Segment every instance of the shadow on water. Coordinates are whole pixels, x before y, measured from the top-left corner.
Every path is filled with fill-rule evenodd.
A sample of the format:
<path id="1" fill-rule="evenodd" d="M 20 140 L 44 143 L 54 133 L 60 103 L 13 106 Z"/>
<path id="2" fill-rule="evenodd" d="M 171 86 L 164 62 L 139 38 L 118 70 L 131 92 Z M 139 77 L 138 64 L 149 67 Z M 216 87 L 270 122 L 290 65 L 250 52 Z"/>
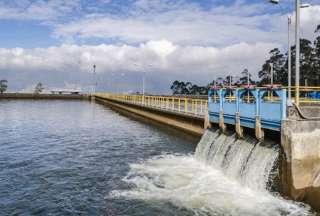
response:
<path id="1" fill-rule="evenodd" d="M 189 142 L 194 143 L 196 147 L 196 145 L 199 141 L 201 137 L 196 136 L 173 127 L 169 127 L 165 125 L 141 116 L 133 113 L 118 109 L 114 108 L 108 107 L 97 101 L 96 103 L 101 106 L 105 108 L 103 109 L 110 110 L 111 110 L 122 115 L 131 119 L 132 120 L 140 123 L 140 122 L 144 123 L 147 127 L 157 130 L 158 130 L 164 133 L 174 136 L 182 137 Z"/>

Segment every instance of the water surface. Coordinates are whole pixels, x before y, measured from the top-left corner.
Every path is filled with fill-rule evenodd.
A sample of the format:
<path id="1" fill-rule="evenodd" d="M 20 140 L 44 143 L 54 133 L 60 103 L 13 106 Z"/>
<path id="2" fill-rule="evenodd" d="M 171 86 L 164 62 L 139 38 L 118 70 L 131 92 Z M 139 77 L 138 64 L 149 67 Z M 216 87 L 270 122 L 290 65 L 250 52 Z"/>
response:
<path id="1" fill-rule="evenodd" d="M 187 210 L 180 209 L 169 202 L 160 203 L 148 202 L 127 198 L 117 198 L 110 195 L 113 191 L 130 189 L 131 186 L 122 181 L 130 169 L 130 164 L 139 163 L 154 156 L 166 154 L 188 154 L 194 152 L 195 146 L 195 140 L 190 140 L 180 134 L 166 132 L 120 115 L 101 105 L 83 101 L 66 101 L 52 100 L 48 101 L 24 100 L 18 101 L 0 100 L 0 203 L 1 215 L 158 215 L 184 215 Z"/>

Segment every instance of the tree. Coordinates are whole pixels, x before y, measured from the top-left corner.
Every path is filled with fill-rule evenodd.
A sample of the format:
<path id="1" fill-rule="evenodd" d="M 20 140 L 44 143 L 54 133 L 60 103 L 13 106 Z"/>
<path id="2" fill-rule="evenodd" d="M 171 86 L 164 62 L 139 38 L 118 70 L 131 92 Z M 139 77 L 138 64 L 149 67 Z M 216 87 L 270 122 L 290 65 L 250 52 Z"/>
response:
<path id="1" fill-rule="evenodd" d="M 320 32 L 320 23 L 316 28 L 315 33 Z"/>
<path id="2" fill-rule="evenodd" d="M 175 95 L 180 93 L 180 82 L 177 80 L 175 80 L 171 86 L 170 88 L 172 91 L 174 96 Z"/>
<path id="3" fill-rule="evenodd" d="M 39 82 L 35 87 L 34 94 L 40 94 L 44 89 L 44 88 L 41 82 Z"/>
<path id="4" fill-rule="evenodd" d="M 216 85 L 223 87 L 224 85 L 224 81 L 225 81 L 222 77 L 218 77 L 216 80 Z"/>
<path id="5" fill-rule="evenodd" d="M 314 77 L 316 81 L 317 79 L 317 83 L 313 84 L 319 86 L 320 84 L 320 25 L 318 25 L 316 29 L 315 33 L 319 33 L 319 34 L 316 38 L 314 42 L 314 54 L 313 52 L 314 58 L 313 56 L 314 66 L 313 64 L 315 76 Z"/>
<path id="6" fill-rule="evenodd" d="M 229 75 L 227 76 L 226 77 L 224 81 L 224 85 L 227 86 L 229 86 L 231 83 L 231 87 L 234 83 L 234 77 L 233 77 Z"/>
<path id="7" fill-rule="evenodd" d="M 190 82 L 186 82 L 175 80 L 177 81 L 174 81 L 170 88 L 173 92 L 174 95 L 206 95 L 208 92 L 209 86 L 200 86 L 193 84 Z"/>
<path id="8" fill-rule="evenodd" d="M 285 67 L 286 63 L 286 59 L 285 55 L 281 53 L 281 52 L 278 48 L 274 48 L 269 52 L 270 56 L 270 58 L 262 65 L 262 69 L 263 70 L 259 71 L 260 85 L 266 84 L 270 84 L 271 82 L 271 73 L 270 71 L 271 67 L 271 63 L 273 66 L 273 79 L 274 83 L 278 83 L 285 84 L 287 83 L 287 71 Z"/>
<path id="9" fill-rule="evenodd" d="M 308 84 L 311 85 L 315 85 L 317 84 L 317 80 L 315 78 L 314 63 L 315 63 L 313 58 L 315 57 L 314 54 L 314 49 L 312 45 L 312 42 L 306 39 L 301 39 L 300 42 L 301 51 L 300 68 L 300 85 L 304 85 L 304 81 L 308 81 Z"/>
<path id="10" fill-rule="evenodd" d="M 7 83 L 8 83 L 7 80 L 0 80 L 0 93 L 2 94 L 6 91 L 8 86 Z"/>
<path id="11" fill-rule="evenodd" d="M 192 86 L 193 85 L 189 82 L 185 83 L 186 82 L 175 80 L 177 81 L 174 81 L 170 88 L 173 92 L 174 95 L 180 95 L 189 94 L 189 90 Z"/>
<path id="12" fill-rule="evenodd" d="M 248 72 L 250 71 L 248 69 L 244 69 L 241 73 L 241 76 L 239 80 L 240 84 L 245 85 L 247 85 L 248 83 L 248 77 L 249 79 L 249 84 L 251 84 L 255 83 L 254 79 L 253 81 L 252 78 L 252 74 Z"/>

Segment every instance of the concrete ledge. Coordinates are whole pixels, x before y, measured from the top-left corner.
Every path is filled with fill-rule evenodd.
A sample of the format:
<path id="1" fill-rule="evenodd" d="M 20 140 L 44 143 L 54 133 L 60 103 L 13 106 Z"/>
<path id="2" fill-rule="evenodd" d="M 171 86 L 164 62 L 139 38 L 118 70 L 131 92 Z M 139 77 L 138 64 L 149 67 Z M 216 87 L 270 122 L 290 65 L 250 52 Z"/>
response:
<path id="1" fill-rule="evenodd" d="M 284 192 L 295 200 L 304 201 L 316 209 L 320 210 L 320 203 L 318 198 L 320 197 L 320 121 L 314 120 L 294 120 L 285 120 L 282 122 L 281 139 L 281 144 L 285 153 L 286 160 L 284 162 L 283 185 L 286 187 Z"/>
<path id="2" fill-rule="evenodd" d="M 76 95 L 68 95 L 60 94 L 62 95 L 54 94 L 41 94 L 23 93 L 2 93 L 4 94 L 0 94 L 0 100 L 3 99 L 69 99 L 67 100 L 74 99 L 88 99 L 90 98 L 89 95 L 82 94 Z"/>
<path id="3" fill-rule="evenodd" d="M 196 116 L 186 116 L 179 114 L 173 112 L 150 108 L 151 107 L 145 107 L 132 104 L 125 103 L 113 100 L 111 100 L 99 97 L 95 97 L 95 100 L 100 103 L 104 104 L 114 109 L 119 110 L 123 110 L 140 116 L 162 124 L 181 130 L 196 136 L 202 136 L 204 129 L 204 119 Z"/>

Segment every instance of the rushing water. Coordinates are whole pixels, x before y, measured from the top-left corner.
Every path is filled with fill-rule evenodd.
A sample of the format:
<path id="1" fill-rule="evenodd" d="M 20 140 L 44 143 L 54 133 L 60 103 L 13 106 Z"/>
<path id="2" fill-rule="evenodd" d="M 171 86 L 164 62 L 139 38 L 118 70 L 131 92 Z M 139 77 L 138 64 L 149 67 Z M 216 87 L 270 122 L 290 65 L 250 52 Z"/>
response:
<path id="1" fill-rule="evenodd" d="M 100 105 L 83 101 L 0 101 L 0 215 L 106 215 L 110 216 L 127 215 L 182 215 L 307 215 L 311 214 L 307 206 L 283 199 L 275 193 L 269 192 L 276 171 L 275 166 L 278 156 L 277 148 L 256 143 L 253 139 L 237 140 L 234 135 L 229 136 L 221 135 L 217 132 L 207 131 L 195 150 L 195 141 L 175 133 L 137 122 L 120 115 Z"/>

